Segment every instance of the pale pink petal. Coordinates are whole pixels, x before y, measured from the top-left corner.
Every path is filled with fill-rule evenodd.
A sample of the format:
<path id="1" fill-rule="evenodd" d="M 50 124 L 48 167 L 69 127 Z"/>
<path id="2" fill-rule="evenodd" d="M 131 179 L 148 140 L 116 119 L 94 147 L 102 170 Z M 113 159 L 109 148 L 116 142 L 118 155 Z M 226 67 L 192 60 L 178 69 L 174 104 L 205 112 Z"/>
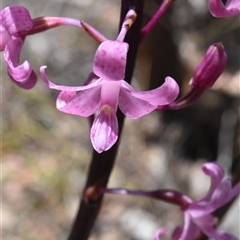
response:
<path id="1" fill-rule="evenodd" d="M 21 49 L 23 44 L 23 40 L 21 38 L 17 38 L 13 40 L 10 40 L 7 44 L 5 48 L 4 54 L 4 58 L 7 64 L 8 70 L 8 72 L 12 80 L 19 86 L 23 88 L 28 89 L 32 88 L 36 83 L 37 81 L 37 77 L 30 64 L 28 61 L 24 61 L 21 65 L 19 65 L 19 61 Z"/>
<path id="2" fill-rule="evenodd" d="M 56 103 L 57 110 L 58 108 L 59 110 L 64 107 L 70 102 L 77 96 L 77 92 L 73 91 L 61 91 L 59 95 L 58 96 Z"/>
<path id="3" fill-rule="evenodd" d="M 160 237 L 162 237 L 168 234 L 168 231 L 166 229 L 162 228 L 160 229 L 158 229 L 154 236 L 154 240 L 160 240 Z"/>
<path id="4" fill-rule="evenodd" d="M 208 210 L 209 212 L 213 212 L 217 209 L 221 207 L 226 204 L 226 203 L 230 201 L 231 192 L 232 188 L 232 184 L 230 179 L 227 179 L 223 181 L 214 192 L 211 199 L 209 203 Z"/>
<path id="5" fill-rule="evenodd" d="M 112 147 L 114 145 L 118 138 L 118 123 L 116 115 L 111 109 L 106 109 L 108 110 L 101 110 L 99 114 L 100 115 L 97 115 L 93 123 L 91 130 L 90 136 L 92 144 L 95 150 L 99 153 L 106 151 Z"/>
<path id="6" fill-rule="evenodd" d="M 209 0 L 209 9 L 212 15 L 215 17 L 219 18 L 224 17 L 228 17 L 236 15 L 240 13 L 240 1 L 238 0 L 228 0 L 226 4 L 224 5 L 222 1 L 223 0 Z"/>
<path id="7" fill-rule="evenodd" d="M 119 94 L 120 90 L 120 86 L 118 83 L 118 81 L 104 81 L 102 82 L 101 97 L 101 106 L 106 105 L 112 106 L 111 107 L 114 112 L 116 112 L 117 111 L 118 105 Z"/>
<path id="8" fill-rule="evenodd" d="M 199 231 L 198 232 L 198 228 L 192 220 L 192 219 L 189 213 L 186 211 L 184 214 L 184 225 L 183 230 L 181 234 L 181 235 L 178 240 L 193 240 L 196 236 L 196 235 Z"/>
<path id="9" fill-rule="evenodd" d="M 123 80 L 125 75 L 126 61 L 128 48 L 128 44 L 123 42 L 107 40 L 102 43 L 101 43 L 96 52 L 94 60 L 93 68 L 93 72 L 98 76 L 104 79 L 105 80 L 112 81 Z"/>
<path id="10" fill-rule="evenodd" d="M 231 181 L 227 179 L 228 180 L 223 181 L 216 189 L 214 192 L 210 201 L 205 201 L 195 202 L 190 205 L 188 209 L 189 212 L 193 218 L 198 218 L 212 213 L 217 209 L 224 205 L 229 201 L 229 197 L 231 193 Z"/>
<path id="11" fill-rule="evenodd" d="M 215 219 L 213 215 L 205 215 L 205 216 L 193 218 L 195 220 L 193 220 L 197 226 L 201 228 L 202 229 L 206 228 L 208 226 L 212 227 L 215 223 Z"/>
<path id="12" fill-rule="evenodd" d="M 24 81 L 23 82 L 17 81 L 9 74 L 9 75 L 11 79 L 15 84 L 21 88 L 28 90 L 33 88 L 36 84 L 37 80 L 37 76 L 35 72 L 33 71 L 32 71 L 29 77 Z"/>
<path id="13" fill-rule="evenodd" d="M 194 218 L 198 218 L 210 213 L 212 212 L 210 211 L 209 210 L 209 202 L 205 201 L 201 202 L 194 202 L 188 207 L 188 211 L 191 215 Z"/>
<path id="14" fill-rule="evenodd" d="M 5 8 L 0 12 L 1 20 L 2 18 L 2 23 L 4 27 L 8 32 L 11 36 L 12 35 L 18 34 L 19 31 L 24 30 L 29 30 L 33 27 L 33 23 L 31 18 L 27 9 L 21 6 L 10 6 Z"/>
<path id="15" fill-rule="evenodd" d="M 122 86 L 126 92 L 137 98 L 141 99 L 150 103 L 154 105 L 166 105 L 174 101 L 177 97 L 179 93 L 179 87 L 175 80 L 174 79 L 170 77 L 166 77 L 164 83 L 159 87 L 153 90 L 140 92 L 135 91 L 129 84 L 121 80 Z"/>
<path id="16" fill-rule="evenodd" d="M 215 228 L 215 218 L 211 215 L 205 215 L 207 216 L 202 216 L 204 217 L 194 219 L 194 221 L 204 234 L 212 239 L 217 240 L 237 240 L 237 238 L 231 234 L 220 231 L 216 229 Z"/>
<path id="17" fill-rule="evenodd" d="M 101 86 L 99 85 L 83 91 L 81 91 L 77 96 L 75 91 L 62 91 L 59 95 L 56 103 L 57 109 L 63 112 L 70 114 L 77 115 L 85 117 L 87 117 L 95 113 L 99 106 L 101 90 Z"/>
<path id="18" fill-rule="evenodd" d="M 215 162 L 208 162 L 210 163 L 205 163 L 202 165 L 202 169 L 205 174 L 211 178 L 211 183 L 210 188 L 208 192 L 205 197 L 198 201 L 201 201 L 206 200 L 210 198 L 217 187 L 218 187 L 222 180 L 224 176 L 224 170 L 221 166 L 221 165 Z"/>
<path id="19" fill-rule="evenodd" d="M 46 66 L 42 66 L 40 69 L 40 75 L 42 79 L 49 88 L 62 91 L 80 91 L 89 89 L 95 87 L 99 85 L 101 85 L 102 80 L 100 79 L 93 81 L 90 83 L 86 85 L 82 86 L 67 86 L 57 85 L 53 83 L 50 81 L 45 73 Z M 94 76 L 90 76 L 91 79 Z"/>
<path id="20" fill-rule="evenodd" d="M 149 101 L 142 100 L 133 96 L 132 96 L 130 91 L 126 91 L 126 88 L 122 88 L 120 89 L 119 100 L 119 107 L 124 114 L 128 117 L 134 119 L 140 118 L 141 117 L 151 112 L 156 109 L 157 105 L 154 105 L 148 102 Z"/>

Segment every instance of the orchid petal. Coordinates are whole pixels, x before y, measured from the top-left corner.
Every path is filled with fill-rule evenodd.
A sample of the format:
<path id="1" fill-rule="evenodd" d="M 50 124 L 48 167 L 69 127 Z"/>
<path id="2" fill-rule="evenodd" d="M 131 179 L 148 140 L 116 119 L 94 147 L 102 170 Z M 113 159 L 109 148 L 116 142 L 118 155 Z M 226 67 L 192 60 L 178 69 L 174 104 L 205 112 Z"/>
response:
<path id="1" fill-rule="evenodd" d="M 233 187 L 229 197 L 229 201 L 233 199 L 239 194 L 240 194 L 240 182 Z"/>
<path id="2" fill-rule="evenodd" d="M 122 87 L 133 96 L 140 99 L 147 101 L 152 104 L 155 105 L 166 105 L 174 101 L 177 97 L 179 93 L 179 87 L 178 85 L 174 79 L 170 77 L 166 77 L 164 83 L 159 87 L 153 90 L 140 92 L 135 91 L 128 83 L 124 82 L 122 82 Z"/>
<path id="3" fill-rule="evenodd" d="M 211 178 L 211 185 L 209 190 L 205 197 L 198 201 L 201 201 L 209 199 L 212 195 L 213 193 L 221 182 L 224 176 L 224 170 L 221 166 L 221 165 L 215 162 L 210 162 L 202 165 L 202 169 L 205 174 Z"/>
<path id="4" fill-rule="evenodd" d="M 217 240 L 239 240 L 239 238 L 238 238 L 233 235 L 232 234 L 220 231 L 214 228 L 208 228 L 203 230 L 203 233 L 212 239 Z"/>
<path id="5" fill-rule="evenodd" d="M 154 240 L 160 240 L 160 237 L 162 237 L 168 234 L 168 231 L 166 229 L 160 228 L 162 229 L 158 229 L 154 236 Z"/>
<path id="6" fill-rule="evenodd" d="M 0 13 L 0 14 L 4 28 L 8 31 L 10 35 L 14 35 L 18 33 L 19 31 L 24 30 L 29 30 L 33 27 L 33 23 L 31 18 L 27 9 L 21 6 L 11 6 L 4 8 Z"/>
<path id="7" fill-rule="evenodd" d="M 186 211 L 184 214 L 184 227 L 181 235 L 178 240 L 190 240 L 194 239 L 196 235 L 198 232 L 198 228 L 192 220 L 190 214 Z"/>
<path id="8" fill-rule="evenodd" d="M 228 17 L 236 15 L 240 13 L 240 4 L 239 0 L 228 0 L 226 4 L 224 5 L 222 1 L 223 0 L 209 0 L 209 9 L 212 15 L 215 17 L 219 18 L 224 17 Z"/>
<path id="9" fill-rule="evenodd" d="M 207 215 L 199 218 L 195 218 L 194 221 L 197 225 L 198 226 L 199 226 L 201 230 L 204 234 L 212 239 L 217 240 L 237 240 L 237 238 L 231 234 L 223 232 L 220 231 L 214 228 L 215 222 L 215 218 L 211 215 Z"/>
<path id="10" fill-rule="evenodd" d="M 208 226 L 212 227 L 215 223 L 215 219 L 213 215 L 206 215 L 199 217 L 195 217 L 193 218 L 195 223 L 199 228 L 203 229 L 207 227 Z"/>
<path id="11" fill-rule="evenodd" d="M 29 77 L 23 82 L 16 81 L 9 73 L 9 75 L 11 79 L 15 84 L 21 88 L 25 89 L 26 90 L 32 89 L 36 84 L 37 80 L 37 76 L 35 72 L 33 71 L 32 71 Z"/>
<path id="12" fill-rule="evenodd" d="M 183 231 L 183 228 L 178 226 L 179 227 L 176 227 L 172 234 L 172 240 L 179 240 L 180 237 Z"/>
<path id="13" fill-rule="evenodd" d="M 7 64 L 8 70 L 8 72 L 13 81 L 19 86 L 23 88 L 29 89 L 33 87 L 36 83 L 37 81 L 37 77 L 30 64 L 28 61 L 24 61 L 20 66 L 19 64 L 20 52 L 23 44 L 23 40 L 21 38 L 17 38 L 13 40 L 10 40 L 7 44 L 5 48 L 4 55 L 5 60 Z"/>
<path id="14" fill-rule="evenodd" d="M 93 68 L 93 72 L 98 76 L 106 80 L 110 81 L 114 81 L 123 80 L 125 75 L 126 61 L 127 58 L 128 44 L 123 42 L 107 40 L 102 43 L 101 43 L 96 52 L 94 60 Z"/>
<path id="15" fill-rule="evenodd" d="M 92 82 L 92 83 L 82 86 L 67 86 L 57 85 L 51 82 L 45 73 L 45 68 L 47 68 L 46 66 L 42 66 L 40 69 L 40 74 L 42 79 L 49 88 L 62 91 L 80 91 L 89 89 L 97 86 L 101 84 L 102 80 L 100 79 L 97 80 Z"/>
<path id="16" fill-rule="evenodd" d="M 99 153 L 106 151 L 112 147 L 114 145 L 118 138 L 118 123 L 117 118 L 115 112 L 110 109 L 102 109 L 99 114 L 95 119 L 92 126 L 90 136 L 92 144 L 95 150 Z"/>
<path id="17" fill-rule="evenodd" d="M 198 218 L 203 216 L 212 212 L 213 211 L 209 211 L 209 202 L 205 201 L 203 202 L 195 202 L 190 205 L 188 209 L 188 211 L 191 215 L 194 218 Z"/>
<path id="18" fill-rule="evenodd" d="M 157 105 L 154 105 L 150 103 L 149 102 L 135 97 L 131 95 L 131 90 L 129 89 L 126 90 L 126 88 L 122 88 L 120 89 L 119 98 L 119 107 L 124 114 L 128 117 L 134 119 L 140 118 L 141 117 L 151 112 L 156 109 Z"/>
<path id="19" fill-rule="evenodd" d="M 4 51 L 5 47 L 10 39 L 11 39 L 9 34 L 6 30 L 4 26 L 2 24 L 1 15 L 0 18 L 0 51 Z"/>
<path id="20" fill-rule="evenodd" d="M 87 117 L 91 115 L 96 111 L 99 106 L 100 97 L 101 91 L 101 86 L 99 85 L 83 91 L 81 91 L 77 96 L 75 91 L 62 91 L 59 95 L 56 104 L 57 109 L 63 112 L 70 114 L 77 115 L 85 117 Z"/>
<path id="21" fill-rule="evenodd" d="M 213 212 L 217 209 L 221 207 L 231 200 L 230 198 L 231 194 L 232 186 L 231 181 L 230 179 L 226 179 L 226 180 L 222 182 L 214 192 L 212 196 L 212 198 L 209 204 L 208 209 L 209 207 L 209 212 Z"/>
<path id="22" fill-rule="evenodd" d="M 212 213 L 217 209 L 224 205 L 229 201 L 230 201 L 229 198 L 231 191 L 231 181 L 227 179 L 228 180 L 223 181 L 216 189 L 214 192 L 210 201 L 205 201 L 195 202 L 190 205 L 188 209 L 188 210 L 193 218 L 198 218 Z"/>

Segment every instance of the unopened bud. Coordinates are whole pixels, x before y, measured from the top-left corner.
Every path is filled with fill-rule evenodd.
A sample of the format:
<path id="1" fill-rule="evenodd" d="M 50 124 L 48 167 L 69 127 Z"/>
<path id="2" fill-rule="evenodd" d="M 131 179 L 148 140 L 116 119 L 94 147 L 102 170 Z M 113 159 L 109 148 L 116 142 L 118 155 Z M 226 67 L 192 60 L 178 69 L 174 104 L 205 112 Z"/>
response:
<path id="1" fill-rule="evenodd" d="M 215 82 L 224 70 L 225 67 L 227 62 L 227 56 L 225 52 L 224 47 L 221 43 L 218 43 L 211 45 L 208 49 L 203 59 L 197 67 L 190 82 L 190 86 L 205 89 L 212 87 Z"/>

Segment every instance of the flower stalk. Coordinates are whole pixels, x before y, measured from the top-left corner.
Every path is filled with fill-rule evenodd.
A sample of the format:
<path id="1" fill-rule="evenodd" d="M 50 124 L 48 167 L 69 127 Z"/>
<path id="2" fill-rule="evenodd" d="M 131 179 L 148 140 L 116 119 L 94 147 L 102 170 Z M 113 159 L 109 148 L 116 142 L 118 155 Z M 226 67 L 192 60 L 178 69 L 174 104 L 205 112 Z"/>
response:
<path id="1" fill-rule="evenodd" d="M 105 193 L 112 194 L 131 195 L 147 197 L 155 199 L 164 201 L 165 202 L 179 206 L 182 209 L 186 209 L 191 202 L 191 201 L 188 197 L 177 191 L 173 190 L 161 189 L 153 191 L 130 190 L 120 188 L 116 188 L 106 189 L 103 188 L 98 191 L 99 193 L 100 191 L 103 195 Z"/>
<path id="2" fill-rule="evenodd" d="M 163 0 L 163 1 L 160 6 L 156 13 L 154 15 L 148 23 L 143 28 L 141 32 L 141 40 L 143 40 L 149 32 L 150 32 L 160 19 L 166 12 L 175 0 Z"/>

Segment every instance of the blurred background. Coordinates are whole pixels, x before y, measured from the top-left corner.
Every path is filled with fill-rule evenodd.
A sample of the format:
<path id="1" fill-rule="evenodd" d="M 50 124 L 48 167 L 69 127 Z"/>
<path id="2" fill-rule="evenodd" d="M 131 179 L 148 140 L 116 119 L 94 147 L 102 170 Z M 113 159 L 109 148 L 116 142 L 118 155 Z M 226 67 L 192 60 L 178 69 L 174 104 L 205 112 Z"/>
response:
<path id="1" fill-rule="evenodd" d="M 225 46 L 228 57 L 227 68 L 211 90 L 206 91 L 194 105 L 182 110 L 159 112 L 154 112 L 138 120 L 126 119 L 116 164 L 109 183 L 109 187 L 123 187 L 131 189 L 146 189 L 169 188 L 181 190 L 195 200 L 204 196 L 209 186 L 209 179 L 201 172 L 201 163 L 218 160 L 224 167 L 229 177 L 239 171 L 240 147 L 239 120 L 240 40 L 238 16 L 225 19 L 214 19 L 208 11 L 207 0 L 177 0 L 166 15 L 144 41 L 139 50 L 135 74 L 132 84 L 136 90 L 145 90 L 155 88 L 162 84 L 166 76 L 173 76 L 181 87 L 181 95 L 186 94 L 189 89 L 188 83 L 196 66 L 201 60 L 210 44 L 221 41 Z M 29 91 L 22 90 L 14 85 L 7 75 L 5 63 L 1 53 L 1 111 L 2 117 L 1 130 L 3 151 L 1 167 L 2 197 L 1 209 L 2 219 L 2 240 L 66 240 L 78 207 L 91 157 L 92 148 L 89 138 L 89 125 L 87 119 L 62 113 L 56 110 L 55 103 L 58 92 L 47 88 L 40 78 L 35 88 Z M 98 46 L 85 32 L 73 27 L 60 27 L 43 33 L 27 37 L 21 56 L 21 61 L 28 59 L 37 73 L 41 65 L 48 65 L 47 74 L 54 83 L 66 85 L 81 85 L 91 71 L 94 54 Z M 140 197 L 107 195 L 90 240 L 150 240 L 158 228 L 163 227 L 172 230 L 183 222 L 181 212 L 177 207 L 164 203 Z M 60 16 L 81 19 L 95 27 L 110 39 L 115 39 L 118 31 L 120 0 L 61 0 L 3 0 L 2 9 L 8 5 L 22 5 L 29 9 L 32 18 L 43 16 Z M 236 201 L 224 220 L 221 228 L 239 236 L 239 206 Z M 161 1 L 148 0 L 145 4 L 145 24 L 157 9 Z"/>

